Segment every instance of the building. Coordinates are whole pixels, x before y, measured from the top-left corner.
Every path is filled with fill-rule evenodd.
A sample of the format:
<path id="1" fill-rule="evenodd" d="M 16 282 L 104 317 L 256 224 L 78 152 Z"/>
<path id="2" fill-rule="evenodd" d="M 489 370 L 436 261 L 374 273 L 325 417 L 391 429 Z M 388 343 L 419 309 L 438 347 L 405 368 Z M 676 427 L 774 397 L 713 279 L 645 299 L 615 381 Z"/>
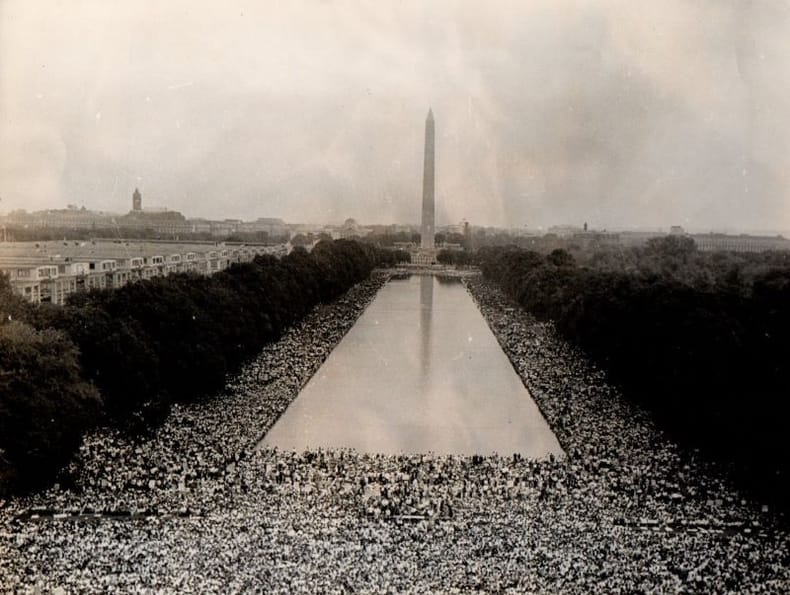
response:
<path id="1" fill-rule="evenodd" d="M 715 233 L 707 234 L 691 234 L 698 250 L 705 251 L 759 252 L 767 251 L 790 250 L 790 241 L 782 236 L 759 236 L 742 234 L 734 235 Z"/>
<path id="2" fill-rule="evenodd" d="M 88 210 L 83 207 L 78 209 L 75 205 L 69 205 L 68 209 L 50 209 L 41 211 L 29 212 L 22 210 L 13 211 L 3 218 L 3 225 L 25 229 L 37 228 L 48 229 L 56 228 L 61 229 L 93 229 L 114 227 L 118 215 Z"/>
<path id="3" fill-rule="evenodd" d="M 283 220 L 278 218 L 258 218 L 257 220 L 249 222 L 243 222 L 238 226 L 238 231 L 247 232 L 265 232 L 271 237 L 286 237 L 290 235 L 290 230 Z"/>
<path id="4" fill-rule="evenodd" d="M 579 246 L 580 248 L 585 250 L 598 248 L 606 246 L 617 246 L 621 244 L 621 238 L 619 233 L 603 231 L 585 231 L 574 233 L 571 237 L 571 241 Z"/>
<path id="5" fill-rule="evenodd" d="M 785 251 L 790 250 L 790 241 L 781 235 L 769 236 L 761 235 L 713 233 L 702 234 L 698 233 L 687 233 L 682 226 L 674 225 L 670 229 L 669 236 L 683 236 L 692 238 L 698 250 L 703 251 L 757 252 L 772 251 Z"/>
<path id="6" fill-rule="evenodd" d="M 365 237 L 370 234 L 371 229 L 362 227 L 354 218 L 349 218 L 344 221 L 342 226 L 331 232 L 332 237 L 336 239 L 339 238 L 345 239 L 360 238 Z"/>
<path id="7" fill-rule="evenodd" d="M 9 237 L 13 239 L 15 229 L 22 230 L 77 231 L 86 230 L 95 231 L 97 235 L 106 234 L 108 230 L 113 230 L 113 235 L 124 236 L 124 230 L 144 233 L 149 232 L 159 235 L 182 236 L 197 233 L 215 236 L 227 236 L 241 232 L 266 232 L 270 238 L 284 238 L 290 235 L 292 228 L 281 219 L 275 218 L 259 218 L 255 221 L 247 222 L 237 219 L 211 220 L 200 218 L 187 219 L 179 212 L 160 207 L 143 208 L 142 195 L 138 187 L 132 194 L 132 209 L 126 214 L 93 211 L 71 204 L 65 209 L 53 209 L 31 212 L 17 210 L 5 215 L 0 215 L 0 240 L 7 241 Z"/>
<path id="8" fill-rule="evenodd" d="M 117 224 L 121 227 L 129 229 L 135 229 L 152 230 L 157 233 L 174 235 L 192 232 L 192 226 L 180 212 L 170 211 L 166 208 L 155 208 L 143 209 L 141 193 L 135 188 L 132 198 L 132 210 L 126 215 L 117 218 Z"/>
<path id="9" fill-rule="evenodd" d="M 586 231 L 583 227 L 572 225 L 555 225 L 548 228 L 547 233 L 556 235 L 557 237 L 564 238 L 571 237 L 577 234 L 582 233 Z"/>
<path id="10" fill-rule="evenodd" d="M 14 242 L 0 243 L 0 273 L 7 274 L 13 290 L 33 303 L 46 302 L 62 305 L 70 294 L 93 289 L 118 288 L 137 280 L 183 272 L 191 272 L 207 275 L 221 271 L 236 263 L 247 262 L 262 254 L 281 256 L 287 251 L 284 245 L 241 244 L 205 242 L 184 243 L 125 240 L 95 240 L 91 241 Z"/>
<path id="11" fill-rule="evenodd" d="M 663 231 L 653 230 L 627 230 L 619 232 L 620 239 L 620 243 L 623 247 L 628 248 L 643 246 L 651 239 L 664 237 L 667 235 Z"/>

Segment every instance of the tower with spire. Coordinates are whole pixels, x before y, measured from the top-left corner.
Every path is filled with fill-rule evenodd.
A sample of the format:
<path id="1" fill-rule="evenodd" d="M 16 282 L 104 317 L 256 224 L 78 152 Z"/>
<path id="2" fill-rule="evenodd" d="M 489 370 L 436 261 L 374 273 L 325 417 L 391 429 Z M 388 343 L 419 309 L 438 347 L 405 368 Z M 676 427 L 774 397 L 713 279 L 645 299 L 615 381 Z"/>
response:
<path id="1" fill-rule="evenodd" d="M 435 189 L 435 136 L 434 121 L 432 110 L 429 109 L 425 125 L 424 168 L 421 231 L 421 250 L 434 250 L 435 244 L 435 199 L 434 195 Z"/>
<path id="2" fill-rule="evenodd" d="M 132 198 L 132 211 L 138 212 L 142 210 L 142 201 L 141 194 L 138 188 L 135 188 Z"/>

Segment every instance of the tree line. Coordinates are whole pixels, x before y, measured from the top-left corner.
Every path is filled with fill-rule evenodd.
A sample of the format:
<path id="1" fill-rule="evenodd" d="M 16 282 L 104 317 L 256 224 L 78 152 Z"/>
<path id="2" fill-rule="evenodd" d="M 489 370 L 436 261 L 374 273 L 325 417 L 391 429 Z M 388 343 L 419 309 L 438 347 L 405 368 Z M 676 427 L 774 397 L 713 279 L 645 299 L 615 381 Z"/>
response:
<path id="1" fill-rule="evenodd" d="M 565 250 L 555 250 L 547 255 L 515 247 L 482 248 L 477 255 L 484 276 L 500 285 L 517 302 L 541 320 L 553 320 L 560 332 L 606 371 L 611 379 L 622 387 L 626 397 L 649 409 L 664 429 L 687 446 L 701 449 L 716 461 L 725 462 L 745 487 L 756 489 L 760 496 L 783 506 L 790 500 L 790 449 L 784 433 L 790 405 L 790 263 L 786 254 L 774 253 L 743 255 L 731 253 L 703 254 L 696 250 L 692 239 L 669 237 L 652 240 L 643 248 L 587 256 L 582 266 Z"/>
<path id="2" fill-rule="evenodd" d="M 6 277 L 0 278 L 0 486 L 35 487 L 51 479 L 79 445 L 84 433 L 98 424 L 109 424 L 137 434 L 162 420 L 172 402 L 183 402 L 209 396 L 221 389 L 227 376 L 319 303 L 330 301 L 369 276 L 375 266 L 392 266 L 404 255 L 353 241 L 320 241 L 310 253 L 299 247 L 285 257 L 259 256 L 252 262 L 234 265 L 209 277 L 188 272 L 136 282 L 115 290 L 96 290 L 71 296 L 66 306 L 34 305 L 13 294 Z"/>

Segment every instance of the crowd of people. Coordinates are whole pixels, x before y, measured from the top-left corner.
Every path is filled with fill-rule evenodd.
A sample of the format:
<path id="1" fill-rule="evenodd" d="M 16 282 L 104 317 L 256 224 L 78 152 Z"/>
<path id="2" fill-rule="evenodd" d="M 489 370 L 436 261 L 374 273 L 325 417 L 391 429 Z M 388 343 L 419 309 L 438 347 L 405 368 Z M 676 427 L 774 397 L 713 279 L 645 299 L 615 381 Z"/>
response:
<path id="1" fill-rule="evenodd" d="M 790 587 L 790 545 L 784 519 L 758 502 L 747 500 L 692 453 L 684 453 L 659 432 L 646 414 L 625 401 L 597 370 L 544 323 L 538 323 L 480 278 L 467 278 L 468 289 L 562 445 L 565 456 L 534 461 L 506 452 L 496 456 L 377 455 L 338 450 L 291 452 L 261 447 L 261 439 L 373 298 L 388 276 L 381 274 L 353 288 L 341 299 L 316 309 L 229 381 L 223 397 L 175 407 L 165 423 L 149 436 L 135 441 L 114 432 L 97 432 L 84 441 L 79 456 L 52 490 L 0 503 L 0 590 L 31 589 L 96 592 L 143 589 L 179 592 L 264 590 L 268 592 L 450 592 L 731 591 L 782 592 Z"/>

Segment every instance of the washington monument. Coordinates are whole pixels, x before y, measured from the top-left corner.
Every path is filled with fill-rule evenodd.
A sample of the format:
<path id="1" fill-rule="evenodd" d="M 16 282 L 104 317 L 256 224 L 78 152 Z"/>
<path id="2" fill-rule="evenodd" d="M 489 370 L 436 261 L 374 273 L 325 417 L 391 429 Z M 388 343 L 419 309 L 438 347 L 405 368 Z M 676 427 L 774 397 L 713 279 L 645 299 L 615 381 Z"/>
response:
<path id="1" fill-rule="evenodd" d="M 423 192 L 421 231 L 421 249 L 426 250 L 433 250 L 435 229 L 434 224 L 435 211 L 434 198 L 435 181 L 434 158 L 434 121 L 432 112 L 429 108 L 425 126 L 425 142 L 424 165 Z"/>

